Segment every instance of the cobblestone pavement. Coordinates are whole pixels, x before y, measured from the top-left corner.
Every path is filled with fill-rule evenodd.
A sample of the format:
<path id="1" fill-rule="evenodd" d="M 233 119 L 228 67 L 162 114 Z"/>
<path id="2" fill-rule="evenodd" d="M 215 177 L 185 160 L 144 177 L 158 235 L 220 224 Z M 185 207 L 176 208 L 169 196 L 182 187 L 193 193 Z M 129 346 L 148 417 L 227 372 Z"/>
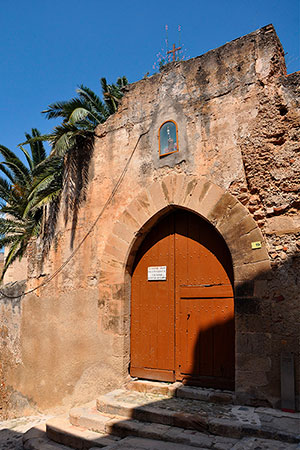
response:
<path id="1" fill-rule="evenodd" d="M 22 442 L 22 438 L 23 434 L 31 428 L 46 421 L 53 416 L 39 415 L 41 416 L 31 416 L 8 420 L 4 421 L 0 421 L 0 450 L 23 450 Z"/>

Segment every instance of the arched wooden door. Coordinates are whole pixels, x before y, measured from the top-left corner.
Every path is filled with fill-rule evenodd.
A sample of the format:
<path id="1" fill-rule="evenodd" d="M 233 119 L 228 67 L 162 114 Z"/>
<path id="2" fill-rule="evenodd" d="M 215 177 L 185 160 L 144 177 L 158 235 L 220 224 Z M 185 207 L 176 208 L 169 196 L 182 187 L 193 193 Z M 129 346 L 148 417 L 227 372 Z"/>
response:
<path id="1" fill-rule="evenodd" d="M 189 384 L 229 389 L 234 389 L 234 304 L 232 284 L 233 280 L 231 257 L 228 249 L 223 239 L 209 223 L 192 213 L 182 210 L 176 210 L 165 217 L 151 230 L 142 243 L 137 254 L 132 275 L 131 324 L 131 361 L 130 372 L 132 376 L 164 381 L 180 380 Z"/>

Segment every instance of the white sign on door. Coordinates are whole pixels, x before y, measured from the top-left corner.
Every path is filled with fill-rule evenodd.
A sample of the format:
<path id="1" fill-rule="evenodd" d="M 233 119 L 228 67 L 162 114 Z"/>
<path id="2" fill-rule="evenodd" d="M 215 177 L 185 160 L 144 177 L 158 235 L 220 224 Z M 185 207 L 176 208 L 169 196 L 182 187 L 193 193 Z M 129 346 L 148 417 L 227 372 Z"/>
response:
<path id="1" fill-rule="evenodd" d="M 150 266 L 152 267 L 148 267 L 148 281 L 164 281 L 166 280 L 167 268 L 166 266 Z"/>

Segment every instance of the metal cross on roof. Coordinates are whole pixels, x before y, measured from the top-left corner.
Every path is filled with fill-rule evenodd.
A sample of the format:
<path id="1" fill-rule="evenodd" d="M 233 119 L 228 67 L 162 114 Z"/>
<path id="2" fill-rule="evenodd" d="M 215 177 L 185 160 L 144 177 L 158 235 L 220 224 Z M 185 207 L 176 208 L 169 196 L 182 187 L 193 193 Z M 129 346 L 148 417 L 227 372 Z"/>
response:
<path id="1" fill-rule="evenodd" d="M 176 56 L 176 51 L 178 51 L 182 48 L 181 46 L 177 48 L 175 48 L 175 44 L 173 44 L 173 46 L 172 50 L 168 51 L 167 54 L 171 54 L 172 52 L 173 56 L 172 60 L 175 61 L 176 59 L 175 54 Z"/>

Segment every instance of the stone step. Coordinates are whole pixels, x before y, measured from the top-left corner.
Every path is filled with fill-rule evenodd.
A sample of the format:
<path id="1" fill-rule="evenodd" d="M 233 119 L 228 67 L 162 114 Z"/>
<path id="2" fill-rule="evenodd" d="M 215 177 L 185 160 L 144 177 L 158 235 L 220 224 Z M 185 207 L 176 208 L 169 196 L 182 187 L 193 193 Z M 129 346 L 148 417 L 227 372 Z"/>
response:
<path id="1" fill-rule="evenodd" d="M 142 380 L 133 380 L 126 385 L 126 389 L 130 391 L 162 395 L 170 397 L 174 397 L 205 401 L 214 403 L 231 404 L 235 404 L 235 392 L 223 390 L 190 386 L 186 386 L 179 382 L 171 383 Z"/>
<path id="2" fill-rule="evenodd" d="M 182 450 L 191 450 L 195 449 L 195 446 L 191 446 L 184 444 L 177 444 L 155 440 L 133 437 L 128 437 L 104 449 L 107 450 Z M 201 450 L 211 450 L 215 449 L 224 450 L 298 450 L 297 444 L 288 444 L 277 441 L 257 438 L 244 438 L 232 446 L 225 444 L 221 444 L 217 446 L 208 448 L 204 447 L 197 447 Z M 90 450 L 96 450 L 95 448 Z"/>
<path id="3" fill-rule="evenodd" d="M 116 442 L 119 438 L 115 436 L 106 434 L 101 432 L 96 432 L 86 427 L 72 425 L 67 417 L 57 417 L 46 422 L 46 431 L 48 439 L 57 443 L 69 447 L 67 448 L 80 449 L 101 448 L 109 446 Z"/>
<path id="4" fill-rule="evenodd" d="M 135 437 L 130 436 L 110 446 L 105 448 L 105 450 L 165 450 L 192 450 L 196 448 L 183 444 L 176 444 L 168 442 L 164 442 L 155 440 Z M 207 450 L 209 449 L 203 448 L 201 450 Z"/>
<path id="5" fill-rule="evenodd" d="M 212 448 L 221 450 L 230 448 L 239 441 L 233 438 L 211 435 L 194 430 L 189 430 L 182 428 L 150 422 L 144 422 L 128 418 L 110 415 L 106 415 L 98 411 L 92 407 L 71 408 L 69 419 L 71 424 L 75 426 L 85 427 L 91 430 L 124 438 L 128 436 L 133 436 L 143 438 L 188 445 L 189 446 L 208 449 Z"/>
<path id="6" fill-rule="evenodd" d="M 139 447 L 133 447 L 140 441 L 131 441 L 131 437 L 142 438 L 149 446 L 144 448 L 153 449 L 157 448 L 161 449 L 169 447 L 162 447 L 163 442 L 168 442 L 175 446 L 179 444 L 187 446 L 186 448 L 215 449 L 213 450 L 252 450 L 256 448 L 271 450 L 296 450 L 298 447 L 296 443 L 294 444 L 271 439 L 267 439 L 255 437 L 243 437 L 239 439 L 203 433 L 197 431 L 153 423 L 146 423 L 131 419 L 126 419 L 121 417 L 105 415 L 100 413 L 93 407 L 81 408 L 73 408 L 70 412 L 70 419 L 71 423 L 83 426 L 91 429 L 95 431 L 99 430 L 103 433 L 111 434 L 119 436 L 121 440 L 107 448 L 112 449 L 127 448 L 141 448 Z M 158 443 L 154 447 L 153 440 Z"/>
<path id="7" fill-rule="evenodd" d="M 102 396 L 97 399 L 97 408 L 100 413 L 112 416 L 120 416 L 130 422 L 130 420 L 153 423 L 190 430 L 194 430 L 210 434 L 239 439 L 246 436 L 270 439 L 293 443 L 299 442 L 299 414 L 295 414 L 280 412 L 274 414 L 274 410 L 266 408 L 256 408 L 236 405 L 220 404 L 215 404 L 204 401 L 172 397 L 165 395 L 150 393 L 144 393 L 122 389 L 118 389 Z"/>
<path id="8" fill-rule="evenodd" d="M 70 447 L 54 442 L 47 437 L 46 430 L 46 424 L 45 424 L 35 426 L 24 433 L 22 440 L 23 448 L 25 450 L 70 450 Z"/>
<path id="9" fill-rule="evenodd" d="M 70 450 L 70 448 L 95 450 L 102 447 L 107 450 L 191 450 L 194 448 L 205 450 L 252 450 L 256 449 L 273 450 L 297 450 L 297 444 L 290 444 L 283 442 L 252 437 L 243 438 L 239 440 L 218 436 L 207 436 L 201 433 L 195 431 L 174 429 L 174 428 L 161 425 L 151 424 L 144 424 L 137 422 L 138 426 L 134 427 L 132 420 L 129 427 L 125 420 L 115 418 L 109 418 L 111 421 L 110 428 L 106 428 L 107 432 L 112 431 L 113 423 L 119 422 L 118 426 L 114 431 L 121 430 L 122 437 L 130 432 L 130 436 L 125 437 L 118 439 L 114 436 L 107 440 L 108 445 L 104 446 L 103 433 L 99 437 L 98 433 L 91 434 L 83 426 L 78 430 L 74 430 L 67 421 L 53 421 L 48 424 L 51 431 L 52 438 L 61 441 L 62 434 L 66 434 L 69 438 L 63 437 L 64 442 L 68 442 L 68 446 L 50 440 L 45 433 L 46 429 L 45 425 L 35 427 L 30 430 L 24 435 L 23 440 L 24 450 Z M 93 414 L 91 425 L 93 429 L 97 428 L 97 419 L 95 415 L 101 416 L 98 411 L 91 411 L 87 408 L 87 415 L 82 417 L 86 426 L 89 423 L 86 421 L 91 419 L 90 415 Z M 76 408 L 72 410 L 77 421 L 82 419 L 78 416 L 79 410 L 83 413 L 85 408 Z M 103 423 L 102 419 L 98 428 L 102 429 Z M 132 435 L 132 433 L 139 433 L 140 435 Z M 122 423 L 125 425 L 122 431 Z M 96 435 L 96 439 L 90 438 Z"/>

